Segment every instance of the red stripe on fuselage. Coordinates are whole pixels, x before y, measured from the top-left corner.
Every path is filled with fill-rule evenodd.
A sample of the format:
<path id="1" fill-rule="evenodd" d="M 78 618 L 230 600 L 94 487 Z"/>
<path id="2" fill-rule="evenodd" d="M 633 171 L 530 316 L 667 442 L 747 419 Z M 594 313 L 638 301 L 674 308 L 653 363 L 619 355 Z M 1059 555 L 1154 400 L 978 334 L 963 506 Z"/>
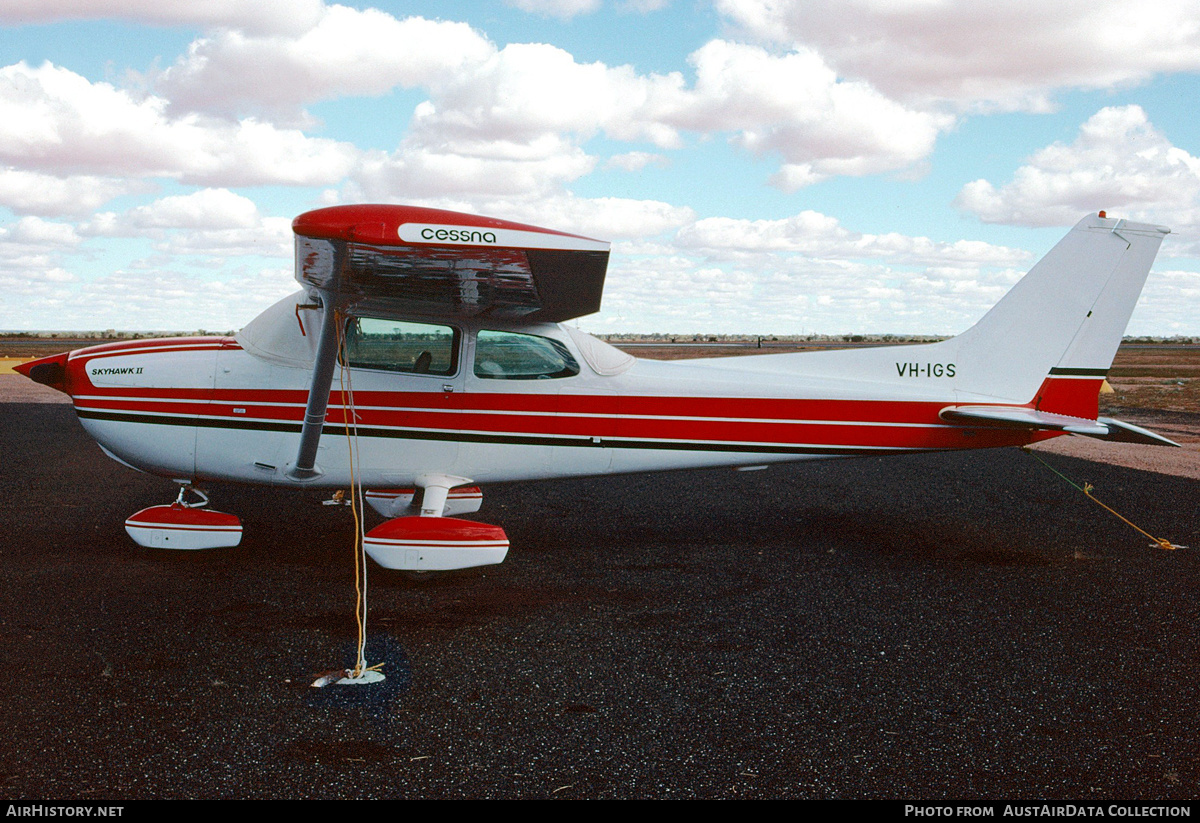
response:
<path id="1" fill-rule="evenodd" d="M 75 350 L 70 353 L 70 359 L 86 359 L 133 354 L 145 354 L 161 352 L 174 352 L 219 349 L 240 349 L 234 338 L 191 337 L 189 338 L 156 338 L 106 343 Z"/>
<path id="2" fill-rule="evenodd" d="M 354 405 L 364 415 L 380 409 L 390 413 L 402 409 L 454 412 L 574 416 L 581 419 L 622 417 L 742 419 L 788 421 L 875 422 L 895 424 L 942 424 L 936 414 L 947 402 L 843 400 L 806 400 L 759 398 L 583 395 L 410 392 L 361 392 L 354 392 Z M 303 408 L 308 397 L 305 390 L 97 387 L 87 396 L 113 401 L 170 400 L 241 407 L 274 404 Z M 330 396 L 330 413 L 344 405 L 347 399 L 336 389 Z"/>
<path id="3" fill-rule="evenodd" d="M 360 392 L 355 395 L 359 427 L 448 433 L 632 440 L 828 446 L 858 446 L 868 448 L 941 449 L 1028 443 L 1028 433 L 966 428 L 944 424 L 936 415 L 944 404 L 926 402 L 679 397 L 628 398 L 571 396 L 571 407 L 587 409 L 586 416 L 562 409 L 555 395 L 459 393 Z M 222 390 L 215 392 L 191 389 L 154 390 L 121 388 L 76 399 L 79 409 L 158 416 L 190 417 L 213 422 L 263 421 L 300 423 L 303 416 L 303 390 Z M 345 421 L 341 392 L 333 392 L 326 423 L 339 428 Z M 786 416 L 813 412 L 821 417 Z"/>

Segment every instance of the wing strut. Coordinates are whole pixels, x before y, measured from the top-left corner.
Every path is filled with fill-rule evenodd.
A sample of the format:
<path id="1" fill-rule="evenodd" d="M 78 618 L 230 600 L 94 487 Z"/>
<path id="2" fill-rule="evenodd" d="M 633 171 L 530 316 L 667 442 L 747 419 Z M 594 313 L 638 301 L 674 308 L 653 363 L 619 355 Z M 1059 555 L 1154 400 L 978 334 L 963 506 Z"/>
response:
<path id="1" fill-rule="evenodd" d="M 322 311 L 322 321 L 296 460 L 287 475 L 294 480 L 310 480 L 320 476 L 323 472 L 315 464 L 317 452 L 328 405 L 334 367 L 337 360 L 337 325 L 338 321 L 337 302 L 334 295 L 324 290 L 318 290 Z"/>

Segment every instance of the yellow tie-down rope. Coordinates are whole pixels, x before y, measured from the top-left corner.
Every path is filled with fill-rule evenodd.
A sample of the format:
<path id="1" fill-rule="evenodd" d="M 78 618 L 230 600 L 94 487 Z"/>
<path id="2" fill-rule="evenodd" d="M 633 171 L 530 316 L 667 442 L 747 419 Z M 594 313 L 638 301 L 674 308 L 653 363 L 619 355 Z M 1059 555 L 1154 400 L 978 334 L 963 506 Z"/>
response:
<path id="1" fill-rule="evenodd" d="M 378 671 L 384 664 L 368 666 L 365 657 L 367 602 L 367 565 L 364 544 L 364 524 L 362 516 L 362 489 L 354 470 L 358 459 L 357 414 L 354 402 L 350 369 L 343 367 L 339 372 L 339 383 L 342 391 L 344 427 L 349 450 L 350 489 L 349 494 L 350 504 L 355 525 L 355 577 L 356 599 L 357 651 L 355 666 L 348 673 L 348 680 L 360 679 L 365 673 Z M 345 319 L 339 311 L 335 316 L 337 324 L 338 348 L 343 364 L 348 364 L 349 360 L 345 337 Z"/>
<path id="2" fill-rule="evenodd" d="M 1038 456 L 1029 445 L 1021 448 L 1036 460 L 1086 496 L 1137 531 L 1151 540 L 1151 547 L 1156 547 L 1166 550 L 1185 549 L 1189 547 L 1175 544 L 1163 538 L 1155 537 L 1101 501 L 1092 494 L 1093 485 L 1085 481 L 1082 487 L 1077 484 Z"/>

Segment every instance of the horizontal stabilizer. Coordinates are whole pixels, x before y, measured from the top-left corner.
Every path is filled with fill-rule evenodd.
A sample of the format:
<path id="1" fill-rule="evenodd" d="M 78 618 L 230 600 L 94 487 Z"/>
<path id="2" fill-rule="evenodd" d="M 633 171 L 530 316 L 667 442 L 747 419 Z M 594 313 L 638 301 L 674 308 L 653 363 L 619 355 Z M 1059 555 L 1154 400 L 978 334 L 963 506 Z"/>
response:
<path id="1" fill-rule="evenodd" d="M 1064 415 L 1045 412 L 1025 407 L 995 406 L 976 406 L 958 407 L 952 406 L 941 410 L 938 416 L 949 422 L 981 423 L 998 427 L 1059 431 L 1103 437 L 1109 434 L 1108 427 L 1098 422 Z"/>
<path id="2" fill-rule="evenodd" d="M 1109 434 L 1101 439 L 1119 442 L 1124 442 L 1151 445 L 1181 447 L 1178 443 L 1144 428 L 1122 421 L 1110 418 L 1102 417 L 1097 420 L 1109 428 Z"/>
<path id="3" fill-rule="evenodd" d="M 999 406 L 953 406 L 940 410 L 939 417 L 948 422 L 980 424 L 994 427 L 1063 432 L 1082 435 L 1108 441 L 1179 447 L 1177 443 L 1141 427 L 1111 418 L 1102 417 L 1094 421 L 1025 407 Z"/>

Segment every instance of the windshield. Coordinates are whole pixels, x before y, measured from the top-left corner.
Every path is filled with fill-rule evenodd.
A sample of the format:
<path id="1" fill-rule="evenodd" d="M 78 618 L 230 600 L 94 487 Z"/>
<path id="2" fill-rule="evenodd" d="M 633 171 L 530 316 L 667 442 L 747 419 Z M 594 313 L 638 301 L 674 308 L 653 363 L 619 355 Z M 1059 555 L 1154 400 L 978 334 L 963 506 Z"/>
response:
<path id="1" fill-rule="evenodd" d="M 483 330 L 478 333 L 475 351 L 474 374 L 478 377 L 486 379 L 524 380 L 560 378 L 579 374 L 579 366 L 562 343 L 543 337 L 529 334 Z"/>

